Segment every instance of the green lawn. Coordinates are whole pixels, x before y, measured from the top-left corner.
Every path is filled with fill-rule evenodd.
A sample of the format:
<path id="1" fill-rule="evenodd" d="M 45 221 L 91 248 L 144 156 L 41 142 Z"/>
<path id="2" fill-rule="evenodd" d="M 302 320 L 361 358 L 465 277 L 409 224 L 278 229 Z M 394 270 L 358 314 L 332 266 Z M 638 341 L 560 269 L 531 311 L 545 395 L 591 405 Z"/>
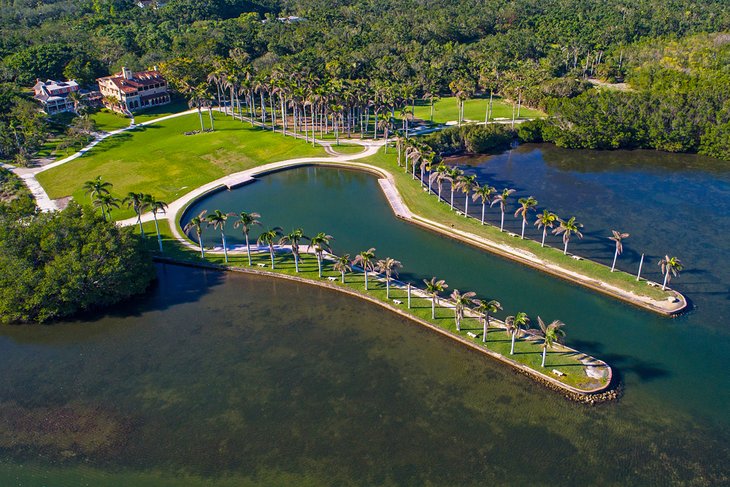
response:
<path id="1" fill-rule="evenodd" d="M 251 129 L 250 125 L 224 118 L 222 114 L 216 115 L 216 132 L 187 136 L 183 133 L 198 128 L 197 114 L 191 114 L 127 132 L 105 140 L 84 156 L 68 163 L 38 174 L 38 179 L 52 199 L 71 195 L 81 203 L 90 201 L 81 189 L 84 182 L 99 175 L 114 185 L 113 193 L 119 197 L 130 191 L 151 193 L 164 201 L 170 202 L 197 187 L 228 174 L 271 162 L 306 156 L 324 156 L 325 152 L 320 146 L 314 148 L 303 141 L 258 129 Z M 131 211 L 122 209 L 114 211 L 114 217 L 121 219 L 134 215 Z"/>
<path id="2" fill-rule="evenodd" d="M 455 97 L 446 97 L 440 99 L 434 103 L 434 116 L 433 121 L 436 123 L 445 123 L 451 121 L 457 121 L 458 117 L 458 103 Z M 464 119 L 473 121 L 484 122 L 487 108 L 489 102 L 489 98 L 476 98 L 465 101 L 464 106 Z M 492 114 L 491 118 L 507 118 L 511 120 L 512 116 L 512 104 L 498 97 L 493 98 Z M 415 118 L 430 121 L 430 105 L 428 100 L 421 100 L 417 102 L 415 109 Z M 530 118 L 543 117 L 546 115 L 539 111 L 522 107 L 520 111 L 520 118 Z"/>
<path id="3" fill-rule="evenodd" d="M 333 150 L 341 154 L 345 154 L 349 155 L 356 154 L 363 152 L 366 148 L 362 146 L 358 145 L 351 145 L 342 144 L 338 145 L 332 145 Z"/>
<path id="4" fill-rule="evenodd" d="M 397 166 L 397 154 L 395 150 L 386 154 L 381 150 L 378 154 L 358 161 L 371 164 L 389 171 L 394 175 L 397 187 L 405 203 L 413 212 L 422 217 L 448 226 L 453 225 L 458 229 L 486 238 L 492 241 L 528 251 L 540 258 L 554 263 L 567 270 L 578 272 L 619 288 L 656 299 L 663 300 L 670 296 L 670 293 L 648 286 L 645 281 L 636 281 L 635 276 L 619 271 L 611 273 L 610 268 L 589 260 L 576 260 L 562 254 L 562 249 L 547 246 L 541 249 L 539 242 L 527 239 L 523 240 L 509 236 L 506 232 L 500 232 L 498 228 L 489 224 L 482 226 L 478 220 L 472 218 L 468 219 L 458 216 L 450 210 L 447 204 L 439 202 L 435 196 L 427 196 L 419 183 Z M 574 241 L 569 249 L 574 250 L 578 242 Z M 497 210 L 491 209 L 492 215 Z"/>
<path id="5" fill-rule="evenodd" d="M 96 123 L 97 130 L 108 132 L 130 126 L 130 119 L 122 115 L 107 109 L 102 109 L 90 115 L 90 116 Z"/>
<path id="6" fill-rule="evenodd" d="M 134 113 L 135 121 L 137 124 L 149 121 L 158 118 L 188 110 L 187 102 L 183 99 L 178 98 L 174 98 L 170 104 L 158 106 Z M 91 118 L 95 120 L 99 130 L 106 131 L 112 131 L 130 126 L 130 119 L 120 114 L 107 109 L 102 109 L 91 115 Z"/>
<path id="7" fill-rule="evenodd" d="M 64 149 L 62 150 L 58 149 L 58 145 L 62 142 L 62 138 L 58 137 L 51 137 L 43 144 L 35 156 L 37 158 L 49 158 L 55 161 L 59 160 L 71 155 L 77 151 L 77 149 L 71 148 Z"/>
<path id="8" fill-rule="evenodd" d="M 170 104 L 154 107 L 134 113 L 135 121 L 137 124 L 145 122 L 158 118 L 188 110 L 189 106 L 186 100 L 181 98 L 173 98 Z"/>
<path id="9" fill-rule="evenodd" d="M 300 263 L 300 273 L 296 275 L 292 253 L 284 252 L 275 255 L 275 272 L 330 283 L 327 277 L 338 277 L 332 284 L 344 286 L 359 293 L 368 295 L 380 301 L 395 305 L 404 311 L 483 347 L 481 339 L 482 325 L 476 318 L 467 318 L 462 321 L 461 332 L 456 331 L 453 309 L 437 307 L 435 320 L 431 318 L 431 300 L 423 298 L 412 298 L 412 307 L 407 309 L 407 290 L 391 288 L 391 299 L 387 300 L 385 283 L 374 278 L 371 273 L 369 280 L 369 291 L 364 290 L 364 276 L 360 273 L 346 274 L 346 284 L 340 284 L 340 273 L 333 270 L 331 261 L 326 261 L 323 267 L 323 278 L 318 278 L 316 257 L 312 255 L 303 255 L 303 259 Z M 579 358 L 582 354 L 562 348 L 556 348 L 548 351 L 545 369 L 541 367 L 541 345 L 535 340 L 517 339 L 514 355 L 509 356 L 510 346 L 510 336 L 502 329 L 494 327 L 488 331 L 487 342 L 488 348 L 538 371 L 545 373 L 566 384 L 588 390 L 606 384 L 607 380 L 593 379 L 587 376 Z M 223 255 L 206 254 L 206 260 L 200 259 L 200 253 L 184 247 L 172 237 L 167 222 L 160 224 L 163 239 L 164 257 L 196 263 L 224 264 Z M 270 258 L 268 253 L 253 254 L 253 269 L 270 270 Z M 157 252 L 157 244 L 153 221 L 145 224 L 147 236 L 146 243 L 151 251 Z M 229 255 L 229 265 L 236 267 L 247 267 L 247 256 L 243 253 Z M 550 373 L 554 368 L 566 374 L 561 378 Z M 468 337 L 467 332 L 478 334 L 477 338 Z M 401 305 L 392 302 L 392 298 L 402 301 Z M 265 268 L 257 266 L 265 263 Z"/>

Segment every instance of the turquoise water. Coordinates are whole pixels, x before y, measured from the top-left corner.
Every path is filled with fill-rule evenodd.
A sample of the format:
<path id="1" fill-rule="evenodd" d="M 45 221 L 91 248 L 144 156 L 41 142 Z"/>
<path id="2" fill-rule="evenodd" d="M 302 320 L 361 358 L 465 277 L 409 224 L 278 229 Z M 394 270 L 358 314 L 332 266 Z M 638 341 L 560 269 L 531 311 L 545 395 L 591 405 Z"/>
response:
<path id="1" fill-rule="evenodd" d="M 635 152 L 636 165 L 612 166 L 603 160 L 590 167 L 567 165 L 547 148 L 528 147 L 486 160 L 459 161 L 481 174 L 516 186 L 562 213 L 579 207 L 582 221 L 609 222 L 611 211 L 632 221 L 630 245 L 650 249 L 670 241 L 690 268 L 675 283 L 689 295 L 696 307 L 681 318 L 667 319 L 620 303 L 395 220 L 372 175 L 332 169 L 306 168 L 272 174 L 242 189 L 215 194 L 195 208 L 259 211 L 266 225 L 303 226 L 309 235 L 323 230 L 335 235 L 334 251 L 354 253 L 370 246 L 405 263 L 403 278 L 415 280 L 437 274 L 452 286 L 501 300 L 509 314 L 519 309 L 567 323 L 568 343 L 609 361 L 623 377 L 626 395 L 619 402 L 592 408 L 575 404 L 500 365 L 376 307 L 350 297 L 296 283 L 160 265 L 159 281 L 147 296 L 104 313 L 49 327 L 4 327 L 0 333 L 0 448 L 0 485 L 428 485 L 720 485 L 729 483 L 728 357 L 730 338 L 724 318 L 729 306 L 722 252 L 727 246 L 721 214 L 709 230 L 702 211 L 668 210 L 659 224 L 637 226 L 649 218 L 618 197 L 613 205 L 599 204 L 601 192 L 634 192 L 629 200 L 643 202 L 642 210 L 654 215 L 664 203 L 651 195 L 670 178 L 678 179 L 676 206 L 698 201 L 721 210 L 727 203 L 728 172 L 699 166 L 678 175 Z M 597 239 L 576 244 L 577 253 L 603 255 Z M 695 247 L 679 242 L 693 224 L 702 243 Z M 574 196 L 551 196 L 564 180 Z M 669 229 L 681 237 L 661 238 Z M 698 267 L 705 257 L 711 268 Z M 632 266 L 627 249 L 625 268 Z"/>
<path id="2" fill-rule="evenodd" d="M 333 249 L 336 253 L 356 253 L 371 246 L 376 248 L 380 257 L 394 257 L 403 263 L 401 278 L 416 282 L 435 276 L 445 279 L 452 289 L 473 290 L 483 297 L 501 301 L 507 315 L 523 310 L 548 320 L 560 319 L 567 324 L 568 344 L 605 360 L 617 369 L 627 387 L 627 400 L 654 401 L 728 426 L 728 418 L 717 413 L 726 409 L 730 399 L 730 374 L 725 373 L 729 364 L 730 336 L 725 319 L 728 307 L 728 293 L 692 293 L 692 287 L 701 288 L 700 278 L 710 272 L 723 273 L 719 262 L 711 272 L 694 266 L 699 259 L 685 252 L 680 254 L 689 267 L 676 282 L 678 289 L 686 292 L 695 305 L 692 311 L 678 318 L 668 319 L 564 282 L 402 222 L 394 217 L 373 176 L 359 172 L 327 168 L 306 167 L 264 176 L 260 181 L 240 189 L 217 193 L 189 209 L 189 216 L 203 209 L 230 211 L 258 211 L 265 227 L 278 225 L 287 230 L 299 225 L 310 235 L 324 230 L 335 237 Z M 534 172 L 541 150 L 528 151 L 492 159 L 483 165 L 500 174 L 513 187 L 524 187 L 507 179 L 510 173 L 524 175 Z M 627 243 L 622 265 L 628 265 L 635 241 L 665 236 L 665 228 L 693 227 L 688 221 L 668 222 L 636 232 Z M 590 216 L 588 199 L 604 202 L 597 191 L 611 191 L 607 186 L 594 184 L 586 191 L 570 191 L 570 197 L 582 215 Z M 588 228 L 585 242 L 573 242 L 573 251 L 590 256 L 592 247 L 599 247 L 609 260 L 613 254 L 609 246 L 589 241 L 607 233 Z M 727 248 L 725 234 L 704 228 L 708 241 L 701 246 L 702 250 Z M 227 231 L 229 243 L 242 243 L 241 233 L 231 227 Z M 653 257 L 647 257 L 647 276 L 658 275 Z M 209 244 L 218 242 L 219 235 L 211 229 L 203 235 Z M 605 205 L 595 205 L 591 211 L 597 215 L 605 214 Z M 636 193 L 643 187 L 650 191 L 651 185 L 632 184 Z M 649 195 L 643 194 L 645 212 L 650 203 Z M 492 221 L 498 221 L 497 211 L 492 209 Z M 678 238 L 671 238 L 671 244 L 679 248 Z M 571 189 L 581 187 L 578 183 L 570 182 Z M 683 203 L 689 197 L 685 192 L 680 199 Z M 494 160 L 503 161 L 503 167 L 498 167 Z M 617 208 L 616 213 L 631 213 Z M 631 171 L 626 178 L 636 178 Z M 640 219 L 634 215 L 632 225 Z M 714 282 L 707 287 L 718 288 Z"/>

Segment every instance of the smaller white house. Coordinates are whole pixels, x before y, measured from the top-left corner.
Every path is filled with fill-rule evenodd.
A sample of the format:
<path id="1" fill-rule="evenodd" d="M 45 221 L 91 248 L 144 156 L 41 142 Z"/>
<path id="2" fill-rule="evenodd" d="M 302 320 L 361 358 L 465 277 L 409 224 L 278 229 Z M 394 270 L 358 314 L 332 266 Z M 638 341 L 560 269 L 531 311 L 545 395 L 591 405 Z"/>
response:
<path id="1" fill-rule="evenodd" d="M 165 2 L 164 0 L 139 0 L 135 3 L 141 8 L 145 8 L 149 7 L 155 9 L 159 8 L 163 6 L 164 6 Z"/>
<path id="2" fill-rule="evenodd" d="M 43 111 L 49 115 L 65 112 L 75 112 L 74 102 L 69 97 L 70 94 L 79 91 L 79 86 L 77 82 L 73 80 L 67 81 L 58 81 L 50 80 L 44 81 L 38 80 L 33 88 L 34 92 L 34 98 L 41 103 L 43 107 Z"/>

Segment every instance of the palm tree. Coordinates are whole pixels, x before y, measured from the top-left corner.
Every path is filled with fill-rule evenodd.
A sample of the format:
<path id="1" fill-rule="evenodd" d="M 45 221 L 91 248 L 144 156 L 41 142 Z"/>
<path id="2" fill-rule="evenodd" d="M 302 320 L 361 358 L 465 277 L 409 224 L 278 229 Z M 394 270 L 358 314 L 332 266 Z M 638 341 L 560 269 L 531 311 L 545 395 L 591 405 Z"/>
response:
<path id="1" fill-rule="evenodd" d="M 622 254 L 623 250 L 623 245 L 622 241 L 631 235 L 628 233 L 623 233 L 612 229 L 612 235 L 609 239 L 615 242 L 615 252 L 613 261 L 611 269 L 611 272 L 614 272 L 615 267 L 618 256 Z"/>
<path id="2" fill-rule="evenodd" d="M 538 332 L 543 341 L 542 346 L 543 351 L 542 354 L 542 362 L 541 366 L 545 368 L 546 354 L 548 348 L 552 348 L 555 343 L 560 343 L 561 338 L 565 336 L 565 332 L 561 328 L 566 325 L 559 320 L 555 320 L 546 326 L 542 319 L 538 315 L 538 322 L 540 329 Z"/>
<path id="3" fill-rule="evenodd" d="M 567 249 L 571 234 L 573 233 L 581 239 L 583 238 L 583 236 L 579 229 L 583 227 L 582 223 L 577 223 L 575 215 L 568 220 L 569 221 L 560 220 L 560 226 L 552 231 L 556 235 L 563 234 L 564 250 L 564 255 L 567 255 Z"/>
<path id="4" fill-rule="evenodd" d="M 203 224 L 205 220 L 205 215 L 207 212 L 207 210 L 203 210 L 198 216 L 192 218 L 186 225 L 183 230 L 186 233 L 193 229 L 195 230 L 198 240 L 200 248 L 201 254 L 201 258 L 205 257 L 203 244 L 202 243 L 202 230 Z"/>
<path id="5" fill-rule="evenodd" d="M 502 192 L 503 193 L 496 195 L 490 204 L 490 207 L 498 203 L 500 207 L 501 211 L 501 218 L 500 231 L 503 231 L 504 219 L 507 201 L 510 195 L 511 195 L 517 190 L 505 188 Z"/>
<path id="6" fill-rule="evenodd" d="M 427 292 L 431 296 L 432 304 L 432 319 L 435 319 L 435 306 L 437 303 L 438 298 L 438 294 L 448 288 L 448 286 L 444 280 L 438 280 L 433 276 L 430 281 L 425 279 L 422 281 L 425 283 Z"/>
<path id="7" fill-rule="evenodd" d="M 298 274 L 299 270 L 299 245 L 302 240 L 308 240 L 309 238 L 304 234 L 303 229 L 299 228 L 294 230 L 287 235 L 282 236 L 278 243 L 281 245 L 290 243 L 292 252 L 294 256 L 295 262 L 295 269 Z"/>
<path id="8" fill-rule="evenodd" d="M 158 222 L 157 213 L 160 212 L 165 213 L 168 206 L 165 202 L 157 200 L 153 195 L 149 194 L 144 194 L 143 199 L 146 207 L 152 212 L 155 224 L 159 248 L 160 252 L 163 253 L 162 241 Z"/>
<path id="9" fill-rule="evenodd" d="M 439 164 L 436 169 L 429 177 L 429 195 L 431 192 L 431 188 L 432 182 L 436 182 L 438 189 L 437 195 L 440 202 L 441 200 L 442 186 L 444 181 L 449 180 L 448 167 L 443 164 Z"/>
<path id="10" fill-rule="evenodd" d="M 206 105 L 208 97 L 208 87 L 206 83 L 202 83 L 197 86 L 189 86 L 183 91 L 189 99 L 188 104 L 189 108 L 196 108 L 199 116 L 199 120 L 201 128 L 201 133 L 204 133 L 205 131 L 202 113 L 202 108 Z"/>
<path id="11" fill-rule="evenodd" d="M 490 323 L 490 314 L 494 314 L 498 311 L 503 309 L 501 303 L 495 300 L 486 301 L 482 300 L 476 300 L 477 307 L 474 309 L 480 314 L 482 318 L 483 328 L 483 336 L 482 340 L 485 344 L 487 341 L 487 336 L 488 330 Z"/>
<path id="12" fill-rule="evenodd" d="M 73 111 L 78 115 L 82 115 L 82 112 L 85 112 L 83 102 L 84 100 L 79 92 L 72 92 L 68 94 L 67 98 L 72 101 L 73 105 Z"/>
<path id="13" fill-rule="evenodd" d="M 207 222 L 208 226 L 212 226 L 216 229 L 220 229 L 221 236 L 224 255 L 225 263 L 228 263 L 227 247 L 226 240 L 225 232 L 224 232 L 226 223 L 229 216 L 231 216 L 234 214 L 225 214 L 219 210 L 215 210 L 213 214 L 207 216 Z"/>
<path id="14" fill-rule="evenodd" d="M 511 344 L 510 355 L 514 355 L 515 340 L 516 336 L 521 330 L 529 328 L 530 320 L 528 316 L 525 312 L 519 312 L 513 316 L 508 316 L 505 321 L 506 329 L 511 335 Z"/>
<path id="15" fill-rule="evenodd" d="M 515 218 L 519 215 L 521 215 L 523 220 L 522 222 L 521 239 L 524 239 L 525 227 L 527 220 L 527 215 L 529 211 L 535 211 L 535 207 L 538 202 L 532 195 L 527 198 L 520 198 L 518 201 L 521 206 L 516 210 L 515 214 Z"/>
<path id="16" fill-rule="evenodd" d="M 479 187 L 476 181 L 477 175 L 471 175 L 467 176 L 462 176 L 457 185 L 457 188 L 461 190 L 465 195 L 465 204 L 464 215 L 468 217 L 468 204 L 470 192 L 474 189 Z"/>
<path id="17" fill-rule="evenodd" d="M 559 221 L 559 218 L 556 214 L 544 209 L 542 214 L 537 215 L 534 225 L 538 227 L 538 229 L 542 228 L 543 230 L 541 243 L 541 247 L 544 247 L 545 240 L 548 227 L 549 228 L 553 228 L 556 221 Z"/>
<path id="18" fill-rule="evenodd" d="M 350 254 L 346 254 L 338 257 L 333 265 L 333 270 L 341 272 L 341 281 L 344 285 L 345 281 L 345 273 L 352 271 L 350 259 Z"/>
<path id="19" fill-rule="evenodd" d="M 274 269 L 275 268 L 274 259 L 274 242 L 276 242 L 278 237 L 280 237 L 282 229 L 279 227 L 275 227 L 265 231 L 260 234 L 257 240 L 257 244 L 266 244 L 269 248 L 270 255 L 271 261 L 271 268 Z"/>
<path id="20" fill-rule="evenodd" d="M 113 187 L 112 183 L 107 182 L 103 181 L 101 176 L 97 176 L 95 179 L 87 181 L 83 184 L 83 188 L 86 194 L 92 198 L 93 198 L 100 194 L 109 194 L 112 187 Z"/>
<path id="21" fill-rule="evenodd" d="M 405 146 L 405 141 L 406 141 L 405 137 L 404 137 L 400 135 L 396 135 L 395 139 L 396 143 L 396 147 L 398 155 L 397 163 L 400 168 L 401 164 L 403 147 Z M 387 145 L 385 145 L 385 151 L 387 154 Z"/>
<path id="22" fill-rule="evenodd" d="M 380 273 L 384 273 L 386 277 L 386 298 L 390 299 L 389 289 L 392 276 L 398 277 L 398 269 L 402 267 L 402 263 L 396 260 L 389 257 L 387 257 L 384 259 L 378 260 L 375 266 L 376 271 Z"/>
<path id="23" fill-rule="evenodd" d="M 407 139 L 407 146 L 405 152 L 405 172 L 408 173 L 408 165 L 409 159 L 414 169 L 417 162 L 421 159 L 422 155 L 421 147 L 418 143 L 412 142 Z"/>
<path id="24" fill-rule="evenodd" d="M 464 311 L 465 307 L 473 303 L 476 293 L 472 292 L 467 292 L 463 294 L 460 293 L 459 290 L 455 290 L 451 293 L 450 297 L 454 303 L 455 322 L 457 331 L 461 331 L 460 326 L 462 320 L 464 316 Z"/>
<path id="25" fill-rule="evenodd" d="M 436 155 L 433 151 L 427 151 L 422 155 L 421 162 L 419 166 L 420 170 L 420 181 L 422 185 L 426 185 L 425 178 L 425 172 L 427 171 L 430 173 L 434 159 Z M 429 195 L 430 193 L 430 187 L 429 189 Z"/>
<path id="26" fill-rule="evenodd" d="M 111 214 L 112 208 L 119 208 L 120 204 L 120 200 L 108 193 L 103 193 L 96 195 L 93 201 L 93 206 L 101 209 L 103 219 L 107 222 L 107 214 L 109 217 L 109 221 L 111 221 Z"/>
<path id="27" fill-rule="evenodd" d="M 482 208 L 481 217 L 481 224 L 484 225 L 485 217 L 485 209 L 487 201 L 491 204 L 492 196 L 496 190 L 495 188 L 485 184 L 484 186 L 477 185 L 472 196 L 473 201 L 476 201 L 477 199 L 481 199 Z"/>
<path id="28" fill-rule="evenodd" d="M 353 261 L 353 264 L 358 265 L 362 268 L 364 273 L 365 279 L 365 290 L 368 290 L 368 270 L 374 270 L 374 262 L 373 262 L 376 257 L 375 253 L 376 249 L 374 247 L 369 249 L 361 252 L 357 255 Z"/>
<path id="29" fill-rule="evenodd" d="M 664 279 L 662 287 L 662 290 L 665 290 L 667 283 L 671 280 L 670 273 L 674 276 L 678 276 L 679 272 L 683 270 L 683 265 L 680 260 L 676 257 L 669 257 L 667 254 L 663 259 L 659 261 L 658 265 L 659 265 L 664 275 Z"/>
<path id="30" fill-rule="evenodd" d="M 310 239 L 310 243 L 308 249 L 314 248 L 317 257 L 318 263 L 318 274 L 321 279 L 322 276 L 322 264 L 323 254 L 325 250 L 331 251 L 330 240 L 333 240 L 333 237 L 323 232 L 321 232 L 316 235 Z"/>
<path id="31" fill-rule="evenodd" d="M 141 237 L 144 238 L 145 236 L 144 230 L 142 225 L 141 216 L 145 209 L 146 208 L 145 195 L 141 193 L 130 192 L 123 198 L 122 203 L 125 204 L 128 208 L 132 207 L 137 217 L 137 222 L 139 226 Z"/>
<path id="32" fill-rule="evenodd" d="M 456 167 L 449 170 L 448 176 L 450 183 L 450 208 L 453 212 L 454 206 L 454 193 L 460 181 L 463 174 L 463 171 Z"/>
<path id="33" fill-rule="evenodd" d="M 249 240 L 249 233 L 252 226 L 257 225 L 261 225 L 261 222 L 257 219 L 261 216 L 257 213 L 253 212 L 249 213 L 245 212 L 242 212 L 236 216 L 238 217 L 234 224 L 234 229 L 240 226 L 245 237 L 246 244 L 246 248 L 248 260 L 248 265 L 252 266 Z"/>

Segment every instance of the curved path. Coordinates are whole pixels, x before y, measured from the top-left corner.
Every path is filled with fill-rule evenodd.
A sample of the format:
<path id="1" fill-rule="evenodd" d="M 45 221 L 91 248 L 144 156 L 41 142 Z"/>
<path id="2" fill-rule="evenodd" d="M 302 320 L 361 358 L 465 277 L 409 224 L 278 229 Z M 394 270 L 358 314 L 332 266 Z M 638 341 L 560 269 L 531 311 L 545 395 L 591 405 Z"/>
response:
<path id="1" fill-rule="evenodd" d="M 55 201 L 50 199 L 43 187 L 37 180 L 35 176 L 40 173 L 50 169 L 70 162 L 84 155 L 102 141 L 108 138 L 137 128 L 141 126 L 147 126 L 167 120 L 191 114 L 196 113 L 196 109 L 189 110 L 165 116 L 112 131 L 99 134 L 88 144 L 80 150 L 72 155 L 58 161 L 43 166 L 30 168 L 18 167 L 5 165 L 23 180 L 35 198 L 37 206 L 43 211 L 54 211 L 60 209 Z"/>
<path id="2" fill-rule="evenodd" d="M 330 157 L 319 157 L 297 158 L 267 164 L 228 175 L 201 186 L 189 192 L 169 204 L 166 217 L 169 221 L 171 230 L 176 238 L 188 241 L 180 232 L 176 217 L 191 203 L 207 193 L 224 188 L 231 189 L 254 181 L 256 176 L 278 171 L 293 167 L 311 165 L 326 165 L 356 168 L 374 173 L 381 177 L 388 177 L 392 189 L 389 194 L 396 196 L 399 200 L 398 207 L 402 215 L 410 217 L 410 212 L 400 198 L 391 176 L 375 166 L 354 162 L 352 162 L 376 154 L 384 142 L 365 142 L 357 140 L 346 140 L 347 144 L 355 144 L 362 145 L 365 150 L 356 154 L 342 154 Z M 137 223 L 137 217 L 117 221 L 121 225 L 132 225 Z M 149 212 L 142 215 L 142 222 L 153 221 L 153 215 Z"/>
<path id="3" fill-rule="evenodd" d="M 307 165 L 320 165 L 339 166 L 367 171 L 378 176 L 380 186 L 395 215 L 404 220 L 518 262 L 641 307 L 665 315 L 673 315 L 685 309 L 688 305 L 686 298 L 679 292 L 671 290 L 672 296 L 667 300 L 657 300 L 621 289 L 585 275 L 570 271 L 552 263 L 541 259 L 530 252 L 503 244 L 496 243 L 486 238 L 427 219 L 411 212 L 400 196 L 393 177 L 388 171 L 372 165 L 357 162 L 357 160 L 376 154 L 386 141 L 380 140 L 340 139 L 344 143 L 364 146 L 364 151 L 354 154 L 338 154 L 333 142 L 316 140 L 317 144 L 323 146 L 330 157 L 298 158 L 268 164 L 225 176 L 193 190 L 170 204 L 166 216 L 173 234 L 183 245 L 192 245 L 179 229 L 178 216 L 192 201 L 208 193 L 225 187 L 230 189 L 254 181 L 256 176 L 293 167 Z M 71 161 L 86 153 L 103 139 L 133 129 L 137 126 L 132 126 L 104 134 L 76 154 L 40 168 L 13 168 L 14 172 L 22 177 L 36 199 L 38 205 L 44 212 L 59 209 L 55 201 L 51 200 L 35 178 L 35 174 Z M 194 109 L 145 122 L 138 125 L 143 126 L 194 113 Z M 131 225 L 137 223 L 137 217 L 117 222 L 121 225 Z M 153 214 L 147 213 L 142 216 L 142 222 L 153 221 Z M 304 139 L 300 134 L 287 133 L 292 136 Z"/>
<path id="4" fill-rule="evenodd" d="M 181 231 L 179 220 L 183 211 L 194 201 L 211 192 L 225 188 L 229 189 L 252 182 L 259 176 L 297 166 L 318 165 L 340 167 L 362 170 L 376 175 L 380 186 L 395 215 L 403 220 L 450 237 L 567 280 L 640 307 L 665 315 L 674 315 L 687 307 L 687 300 L 680 292 L 669 290 L 672 299 L 657 300 L 610 285 L 592 277 L 565 269 L 551 262 L 541 259 L 530 252 L 504 244 L 497 243 L 464 230 L 457 229 L 414 214 L 404 202 L 397 189 L 393 175 L 384 169 L 369 164 L 357 162 L 357 160 L 375 154 L 384 142 L 349 140 L 346 142 L 362 145 L 367 148 L 362 152 L 357 154 L 335 156 L 327 158 L 297 158 L 268 164 L 229 175 L 202 186 L 186 194 L 169 205 L 166 218 L 169 223 L 173 236 L 184 245 L 194 248 L 193 244 Z M 138 222 L 136 217 L 117 222 L 121 225 L 132 225 Z M 142 222 L 152 221 L 153 217 L 150 212 L 142 215 Z"/>

